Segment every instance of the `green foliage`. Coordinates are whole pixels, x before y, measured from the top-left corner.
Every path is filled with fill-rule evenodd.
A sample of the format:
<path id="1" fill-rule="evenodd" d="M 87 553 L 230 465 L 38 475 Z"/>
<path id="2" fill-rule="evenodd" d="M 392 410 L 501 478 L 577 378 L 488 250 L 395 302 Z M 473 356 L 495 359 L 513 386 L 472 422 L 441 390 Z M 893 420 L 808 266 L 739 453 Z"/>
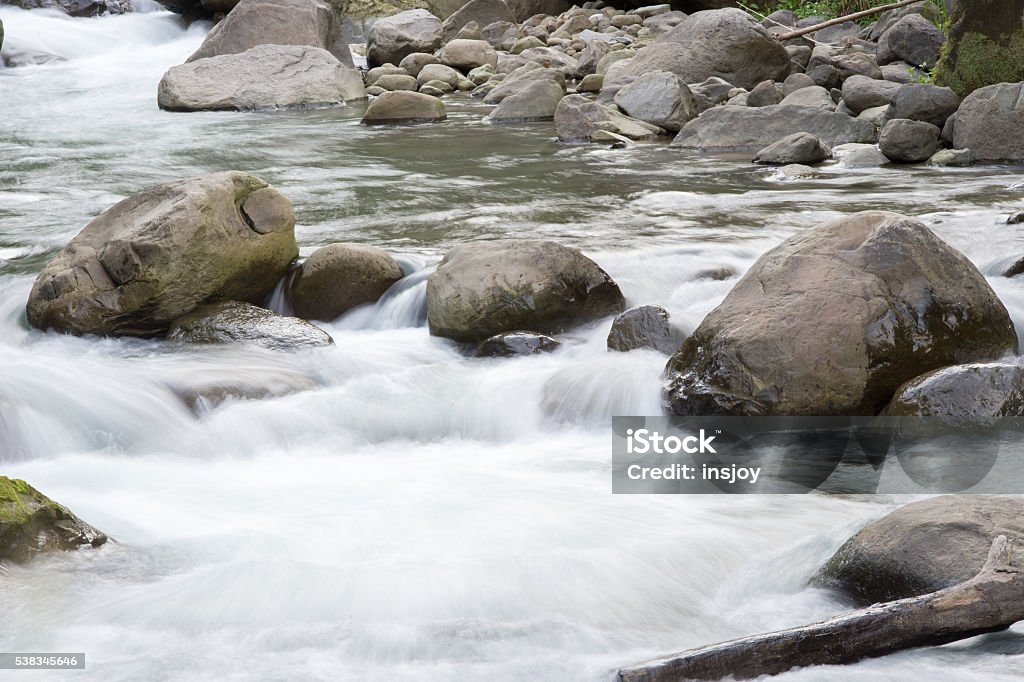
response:
<path id="1" fill-rule="evenodd" d="M 791 10 L 799 17 L 804 18 L 811 16 L 823 16 L 827 18 L 833 18 L 865 10 L 882 3 L 872 0 L 763 0 L 759 2 L 750 3 L 751 7 L 765 15 L 778 10 Z"/>
<path id="2" fill-rule="evenodd" d="M 1024 30 L 1019 30 L 1003 37 L 999 43 L 980 33 L 968 32 L 960 38 L 955 54 L 952 54 L 949 42 L 945 45 L 933 80 L 941 85 L 948 86 L 962 97 L 981 87 L 1004 82 L 1020 82 L 1024 77 Z"/>

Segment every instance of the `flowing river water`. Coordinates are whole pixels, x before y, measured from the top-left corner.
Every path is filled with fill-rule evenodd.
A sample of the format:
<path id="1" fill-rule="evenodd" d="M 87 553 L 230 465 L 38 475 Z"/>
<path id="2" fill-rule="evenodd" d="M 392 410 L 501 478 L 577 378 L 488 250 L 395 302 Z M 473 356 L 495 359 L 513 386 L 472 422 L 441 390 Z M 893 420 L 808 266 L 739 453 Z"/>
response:
<path id="1" fill-rule="evenodd" d="M 24 478 L 118 540 L 102 549 L 57 556 L 0 574 L 0 651 L 85 651 L 87 672 L 21 672 L 18 679 L 171 680 L 603 680 L 611 669 L 658 654 L 827 617 L 847 607 L 806 581 L 850 533 L 903 500 L 877 497 L 775 496 L 612 496 L 610 468 L 610 415 L 660 413 L 662 356 L 652 352 L 606 353 L 603 343 L 610 321 L 569 334 L 565 346 L 549 356 L 506 360 L 470 360 L 423 326 L 423 277 L 450 246 L 467 240 L 500 237 L 551 238 L 583 249 L 619 281 L 629 304 L 659 303 L 690 331 L 736 282 L 699 278 L 700 272 L 729 266 L 741 274 L 763 252 L 797 230 L 858 209 L 886 208 L 918 216 L 979 265 L 1024 331 L 1024 281 L 998 277 L 1000 263 L 1024 254 L 1024 234 L 1004 218 L 1024 206 L 1024 170 L 1017 168 L 843 170 L 833 166 L 818 180 L 781 181 L 774 171 L 738 161 L 685 155 L 659 144 L 625 149 L 558 145 L 550 123 L 497 127 L 481 122 L 485 108 L 467 99 L 453 101 L 445 124 L 388 129 L 360 127 L 358 107 L 263 113 L 164 113 L 156 108 L 156 84 L 166 68 L 183 60 L 200 44 L 207 26 L 185 27 L 166 11 L 82 20 L 0 6 L 9 48 L 51 51 L 66 60 L 0 71 L 0 468 L 8 476 Z M 240 348 L 180 348 L 153 341 L 80 339 L 29 331 L 23 309 L 34 275 L 87 221 L 119 199 L 159 182 L 228 168 L 249 171 L 279 187 L 295 204 L 302 253 L 338 240 L 374 244 L 391 251 L 413 274 L 378 303 L 325 326 L 337 342 L 332 348 L 288 354 Z M 1021 676 L 1024 628 L 836 669 L 793 671 L 781 680 L 1012 680 Z M 179 393 L 225 379 L 295 394 L 187 408 Z"/>

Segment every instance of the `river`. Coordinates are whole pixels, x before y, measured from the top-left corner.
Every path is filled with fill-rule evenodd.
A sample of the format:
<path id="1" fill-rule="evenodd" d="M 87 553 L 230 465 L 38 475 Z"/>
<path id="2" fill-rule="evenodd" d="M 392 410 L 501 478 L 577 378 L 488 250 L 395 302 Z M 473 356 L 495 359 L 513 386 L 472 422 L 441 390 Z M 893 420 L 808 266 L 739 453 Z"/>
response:
<path id="1" fill-rule="evenodd" d="M 845 213 L 880 207 L 918 216 L 980 267 L 1024 331 L 1024 281 L 997 277 L 1001 263 L 1024 254 L 1024 233 L 1005 216 L 1024 208 L 1024 171 L 1019 168 L 827 170 L 818 180 L 782 181 L 774 171 L 733 160 L 688 156 L 658 144 L 619 149 L 558 145 L 550 123 L 497 127 L 480 120 L 487 109 L 467 98 L 452 100 L 447 124 L 399 128 L 361 127 L 359 107 L 263 113 L 165 113 L 156 107 L 156 85 L 163 72 L 198 48 L 207 25 L 186 29 L 166 11 L 82 20 L 0 6 L 9 46 L 46 50 L 66 60 L 0 71 L 0 464 L 3 474 L 25 479 L 118 541 L 101 549 L 57 556 L 0 574 L 0 651 L 86 651 L 86 672 L 19 672 L 25 680 L 481 680 L 602 681 L 610 670 L 660 653 L 824 618 L 847 607 L 806 581 L 852 531 L 903 501 L 891 497 L 763 496 L 611 496 L 610 416 L 660 413 L 662 357 L 654 352 L 606 353 L 607 322 L 572 332 L 563 348 L 549 356 L 506 360 L 465 359 L 449 342 L 430 337 L 423 323 L 423 274 L 415 275 L 378 305 L 324 326 L 337 340 L 332 348 L 281 355 L 252 348 L 183 349 L 152 341 L 79 339 L 29 331 L 23 307 L 36 272 L 91 219 L 116 201 L 157 182 L 227 169 L 248 171 L 274 184 L 295 203 L 301 253 L 338 240 L 379 245 L 413 271 L 432 267 L 452 244 L 483 237 L 549 238 L 581 248 L 615 277 L 630 304 L 661 303 L 690 331 L 736 282 L 700 279 L 701 271 L 729 266 L 741 274 L 763 252 L 792 233 Z M 779 680 L 1019 680 L 1024 627 L 1006 633 L 838 668 L 794 671 Z M 187 408 L 175 392 L 223 377 L 277 388 L 314 383 L 315 391 Z"/>

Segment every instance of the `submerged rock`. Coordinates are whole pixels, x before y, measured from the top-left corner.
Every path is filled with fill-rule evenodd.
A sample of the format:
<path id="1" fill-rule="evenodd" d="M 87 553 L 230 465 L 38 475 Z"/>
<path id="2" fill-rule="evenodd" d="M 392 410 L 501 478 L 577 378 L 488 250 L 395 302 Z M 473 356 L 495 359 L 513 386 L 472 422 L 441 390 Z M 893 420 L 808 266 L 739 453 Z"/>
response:
<path id="1" fill-rule="evenodd" d="M 121 336 L 160 336 L 166 332 L 171 322 L 207 302 L 217 300 L 264 301 L 298 254 L 291 203 L 278 191 L 258 178 L 238 172 L 222 172 L 159 185 L 119 202 L 88 224 L 38 275 L 27 304 L 28 321 L 35 328 L 69 333 Z"/>
<path id="2" fill-rule="evenodd" d="M 762 256 L 670 360 L 668 368 L 670 382 L 667 397 L 672 412 L 681 415 L 875 415 L 884 408 L 902 383 L 944 366 L 997 359 L 1017 349 L 1017 336 L 1007 311 L 975 266 L 917 221 L 895 213 L 870 211 L 844 217 L 798 234 Z"/>
<path id="3" fill-rule="evenodd" d="M 374 303 L 404 275 L 397 261 L 385 251 L 376 247 L 358 244 L 336 243 L 316 249 L 290 276 L 285 291 L 285 296 L 296 315 L 305 319 L 331 321 L 357 306 Z"/>
<path id="4" fill-rule="evenodd" d="M 526 329 L 545 334 L 552 334 L 620 312 L 624 306 L 624 299 L 616 283 L 595 263 L 577 250 L 551 241 L 535 240 L 500 240 L 488 242 L 473 242 L 457 246 L 448 253 L 428 281 L 427 292 L 428 321 L 431 334 L 465 342 L 480 342 L 496 334 Z"/>
<path id="5" fill-rule="evenodd" d="M 977 363 L 943 368 L 916 378 L 900 386 L 885 412 L 886 416 L 918 416 L 937 417 L 945 422 L 961 425 L 984 425 L 1002 417 L 1024 417 L 1024 366 L 1004 363 Z"/>
<path id="6" fill-rule="evenodd" d="M 162 77 L 158 89 L 158 103 L 161 109 L 173 111 L 238 110 L 279 108 L 309 105 L 334 104 L 346 101 L 364 99 L 366 95 L 361 75 L 356 69 L 344 66 L 332 55 L 323 49 L 300 46 L 260 45 L 244 52 L 207 58 L 173 67 Z"/>
<path id="7" fill-rule="evenodd" d="M 108 542 L 108 537 L 80 519 L 65 507 L 50 499 L 24 481 L 0 476 L 0 561 L 24 562 L 41 553 L 60 550 L 76 550 L 84 546 L 98 547 Z"/>
<path id="8" fill-rule="evenodd" d="M 509 332 L 490 337 L 477 346 L 474 352 L 475 357 L 509 357 L 531 355 L 554 351 L 562 344 L 551 336 L 529 332 Z"/>
<path id="9" fill-rule="evenodd" d="M 286 351 L 327 346 L 333 344 L 333 340 L 327 332 L 299 318 L 283 316 L 261 307 L 235 301 L 229 301 L 202 307 L 174 321 L 167 336 L 170 341 L 198 344 L 216 344 L 245 343 L 269 349 Z"/>
<path id="10" fill-rule="evenodd" d="M 420 92 L 400 91 L 384 92 L 370 103 L 361 121 L 363 125 L 427 123 L 443 121 L 447 118 L 445 105 L 440 99 Z"/>
<path id="11" fill-rule="evenodd" d="M 644 305 L 624 311 L 615 318 L 607 339 L 607 348 L 611 351 L 625 352 L 637 349 L 648 348 L 670 355 L 676 351 L 685 338 L 685 334 L 671 326 L 668 312 L 659 305 Z"/>
<path id="12" fill-rule="evenodd" d="M 213 56 L 241 53 L 262 44 L 310 46 L 327 50 L 346 66 L 353 67 L 351 52 L 342 34 L 341 24 L 333 7 L 324 0 L 241 0 L 233 10 L 210 31 L 200 48 L 188 58 L 187 63 Z"/>
<path id="13" fill-rule="evenodd" d="M 1008 497 L 963 495 L 938 497 L 907 505 L 868 525 L 846 542 L 826 564 L 814 580 L 816 584 L 838 590 L 861 606 L 930 593 L 962 582 L 976 575 L 984 563 L 995 537 L 1003 535 L 1019 548 L 1024 540 L 1024 503 Z"/>

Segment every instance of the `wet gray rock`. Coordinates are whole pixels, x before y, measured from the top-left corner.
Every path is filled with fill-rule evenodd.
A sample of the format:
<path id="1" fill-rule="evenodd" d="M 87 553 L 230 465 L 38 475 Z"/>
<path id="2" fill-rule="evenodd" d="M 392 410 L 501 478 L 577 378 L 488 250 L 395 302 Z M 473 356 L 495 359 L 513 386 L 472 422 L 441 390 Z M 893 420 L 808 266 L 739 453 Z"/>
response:
<path id="1" fill-rule="evenodd" d="M 429 123 L 442 121 L 447 118 L 445 104 L 435 97 L 418 92 L 396 91 L 381 94 L 370 103 L 361 121 L 363 125 Z"/>
<path id="2" fill-rule="evenodd" d="M 438 81 L 446 84 L 454 89 L 463 77 L 459 71 L 451 67 L 440 64 L 428 64 L 422 67 L 417 77 L 417 81 L 421 86 L 432 81 Z"/>
<path id="3" fill-rule="evenodd" d="M 438 63 L 437 57 L 428 53 L 414 52 L 403 57 L 399 63 L 399 68 L 406 73 L 414 78 L 418 76 L 421 71 L 425 66 Z"/>
<path id="4" fill-rule="evenodd" d="M 161 109 L 172 111 L 234 110 L 266 109 L 331 104 L 363 99 L 366 95 L 361 74 L 356 69 L 345 66 L 326 50 L 304 46 L 260 45 L 244 52 L 211 57 L 173 67 L 163 76 L 158 87 L 158 104 Z"/>
<path id="5" fill-rule="evenodd" d="M 688 83 L 699 82 L 713 76 L 722 78 L 739 87 L 751 89 L 764 80 L 783 81 L 790 71 L 789 57 L 784 47 L 762 26 L 742 10 L 730 8 L 693 13 L 653 45 L 640 51 L 632 68 L 635 75 L 641 75 L 644 69 L 670 70 Z M 653 49 L 664 50 L 667 43 L 680 47 L 672 55 L 664 54 L 658 58 L 669 63 L 654 65 L 644 55 Z"/>
<path id="6" fill-rule="evenodd" d="M 565 77 L 569 78 L 573 77 L 578 68 L 578 64 L 577 60 L 559 51 L 549 47 L 536 47 L 525 50 L 519 54 L 521 57 L 529 61 L 534 61 L 546 67 L 553 68 L 561 70 Z"/>
<path id="7" fill-rule="evenodd" d="M 561 99 L 556 109 L 554 118 L 556 133 L 560 141 L 573 143 L 590 141 L 595 133 L 599 131 L 609 132 L 634 140 L 652 140 L 663 134 L 664 130 L 656 126 L 631 118 L 580 95 L 569 95 Z"/>
<path id="8" fill-rule="evenodd" d="M 498 240 L 462 244 L 451 250 L 428 280 L 427 291 L 428 322 L 431 334 L 463 342 L 478 343 L 496 334 L 527 329 L 544 334 L 552 334 L 620 312 L 624 306 L 624 299 L 617 285 L 598 265 L 577 250 L 551 241 L 533 240 Z"/>
<path id="9" fill-rule="evenodd" d="M 814 134 L 830 147 L 848 142 L 875 142 L 876 127 L 868 122 L 837 113 L 807 107 L 778 105 L 757 108 L 743 107 L 717 107 L 706 111 L 697 118 L 685 125 L 672 143 L 673 147 L 714 152 L 755 152 L 783 138 L 798 132 Z"/>
<path id="10" fill-rule="evenodd" d="M 367 35 L 367 60 L 370 66 L 376 66 L 387 63 L 398 64 L 407 56 L 414 53 L 433 53 L 442 43 L 442 22 L 425 9 L 413 9 L 390 16 L 377 19 L 370 28 Z"/>
<path id="11" fill-rule="evenodd" d="M 971 149 L 976 162 L 1024 161 L 1024 83 L 1003 83 L 978 89 L 966 97 L 955 114 L 951 116 L 947 125 L 951 127 L 953 146 L 959 149 Z"/>
<path id="12" fill-rule="evenodd" d="M 108 537 L 76 516 L 66 507 L 55 502 L 22 480 L 0 476 L 0 566 L 5 562 L 24 563 L 42 554 L 55 551 L 73 551 L 85 547 L 100 547 L 108 541 Z"/>
<path id="13" fill-rule="evenodd" d="M 535 81 L 523 81 L 527 85 L 516 93 L 504 98 L 485 119 L 493 123 L 515 123 L 545 121 L 553 120 L 558 103 L 565 95 L 564 89 L 552 80 L 539 80 Z"/>
<path id="14" fill-rule="evenodd" d="M 480 66 L 489 65 L 494 68 L 497 64 L 497 52 L 484 40 L 475 40 L 457 39 L 449 42 L 443 47 L 438 56 L 441 64 L 466 72 Z"/>
<path id="15" fill-rule="evenodd" d="M 868 525 L 846 542 L 826 564 L 813 582 L 840 591 L 859 605 L 867 605 L 929 593 L 963 582 L 979 572 L 996 537 L 1003 534 L 1018 547 L 1024 539 L 1024 504 L 1012 497 L 962 495 L 937 497 L 907 505 Z"/>
<path id="16" fill-rule="evenodd" d="M 654 43 L 673 43 L 685 48 L 677 53 L 678 61 L 673 69 L 659 69 L 663 71 L 671 71 L 688 83 L 697 83 L 714 75 L 742 88 L 751 89 L 762 81 L 783 81 L 790 73 L 790 57 L 783 46 L 747 13 L 741 10 L 732 8 L 697 12 L 689 15 L 681 24 Z M 639 60 L 653 45 L 640 51 Z"/>
<path id="17" fill-rule="evenodd" d="M 545 82 L 555 84 L 565 94 L 565 79 L 560 70 L 540 67 L 531 62 L 511 73 L 498 85 L 485 95 L 483 102 L 487 104 L 497 104 L 506 98 L 519 93 L 536 82 Z"/>
<path id="18" fill-rule="evenodd" d="M 698 115 L 698 104 L 686 83 L 673 73 L 664 71 L 645 74 L 619 90 L 614 97 L 614 103 L 628 116 L 651 124 L 672 132 L 677 132 L 684 125 Z"/>
<path id="19" fill-rule="evenodd" d="M 754 159 L 755 163 L 776 165 L 799 164 L 815 164 L 830 158 L 831 153 L 827 146 L 817 137 L 811 134 L 800 132 L 786 137 L 772 144 L 758 152 Z"/>
<path id="20" fill-rule="evenodd" d="M 832 66 L 837 69 L 842 81 L 854 75 L 862 75 L 874 79 L 882 79 L 883 75 L 879 66 L 874 56 L 854 49 L 853 51 L 843 51 L 833 55 L 831 59 Z"/>
<path id="21" fill-rule="evenodd" d="M 285 292 L 286 299 L 296 315 L 307 320 L 332 321 L 355 307 L 374 303 L 403 276 L 400 266 L 388 253 L 378 247 L 347 243 L 335 243 L 317 249 L 289 276 Z"/>
<path id="22" fill-rule="evenodd" d="M 349 48 L 342 35 L 341 24 L 333 7 L 323 0 L 241 0 L 228 16 L 214 26 L 198 50 L 188 58 L 188 62 L 214 56 L 241 53 L 262 44 L 310 46 L 326 50 L 336 57 L 344 66 L 353 67 L 353 60 Z"/>
<path id="23" fill-rule="evenodd" d="M 916 378 L 900 386 L 885 412 L 886 416 L 917 416 L 938 418 L 947 423 L 963 427 L 990 425 L 1001 417 L 1024 417 L 1024 365 L 1003 363 L 977 363 L 943 368 Z"/>
<path id="24" fill-rule="evenodd" d="M 174 321 L 168 334 L 168 339 L 175 342 L 197 344 L 227 344 L 238 343 L 254 345 L 272 350 L 286 351 L 327 346 L 333 344 L 333 340 L 327 332 L 299 318 L 283 316 L 261 307 L 234 301 L 225 302 L 204 306 Z"/>
<path id="25" fill-rule="evenodd" d="M 817 85 L 829 90 L 840 86 L 842 82 L 842 77 L 838 69 L 830 64 L 822 64 L 808 69 L 806 73 Z"/>
<path id="26" fill-rule="evenodd" d="M 33 327 L 67 333 L 146 337 L 163 335 L 172 321 L 211 300 L 230 299 L 262 303 L 297 256 L 292 205 L 281 193 L 258 178 L 238 172 L 221 172 L 158 185 L 119 202 L 90 222 L 40 273 L 32 289 L 27 306 L 28 320 Z"/>
<path id="27" fill-rule="evenodd" d="M 645 348 L 657 350 L 667 355 L 674 353 L 685 339 L 685 334 L 671 325 L 668 312 L 659 305 L 644 305 L 627 310 L 619 314 L 614 320 L 607 339 L 607 348 L 611 351 L 627 352 L 632 350 Z"/>
<path id="28" fill-rule="evenodd" d="M 895 119 L 886 123 L 881 130 L 879 141 L 879 149 L 886 157 L 895 162 L 904 163 L 918 163 L 928 160 L 935 152 L 938 147 L 940 129 L 931 123 L 901 119 Z"/>
<path id="29" fill-rule="evenodd" d="M 510 332 L 495 335 L 480 343 L 474 350 L 474 357 L 504 357 L 525 356 L 551 352 L 560 347 L 561 343 L 550 336 L 529 332 Z"/>
<path id="30" fill-rule="evenodd" d="M 939 239 L 923 223 L 895 213 L 867 210 L 797 234 L 762 256 L 671 359 L 667 369 L 670 381 L 667 398 L 672 413 L 679 415 L 876 415 L 887 405 L 900 385 L 931 370 L 950 365 L 993 360 L 1017 351 L 1017 337 L 1008 313 L 982 275 L 969 260 Z"/>
<path id="31" fill-rule="evenodd" d="M 416 78 L 410 75 L 396 74 L 387 74 L 375 80 L 374 85 L 385 91 L 395 91 L 399 90 L 412 91 L 416 91 L 418 87 L 418 83 Z"/>
<path id="32" fill-rule="evenodd" d="M 945 38 L 940 30 L 932 23 L 918 14 L 910 14 L 899 20 L 881 36 L 878 42 L 877 59 L 880 64 L 884 64 L 902 60 L 912 65 L 929 69 L 936 65 Z"/>
<path id="33" fill-rule="evenodd" d="M 870 108 L 890 105 L 900 89 L 900 84 L 888 81 L 872 79 L 865 76 L 855 75 L 849 78 L 843 83 L 842 90 L 843 100 L 848 108 L 856 114 Z"/>
<path id="34" fill-rule="evenodd" d="M 511 49 L 518 37 L 518 26 L 514 23 L 506 21 L 497 21 L 484 26 L 481 31 L 481 38 L 487 42 L 497 51 L 508 51 Z"/>
<path id="35" fill-rule="evenodd" d="M 814 79 L 805 73 L 794 73 L 787 77 L 783 84 L 783 97 L 787 96 L 800 89 L 817 85 Z"/>
<path id="36" fill-rule="evenodd" d="M 593 40 L 586 45 L 578 60 L 577 65 L 576 77 L 581 78 L 596 73 L 598 65 L 602 59 L 608 55 L 611 51 L 609 43 L 601 41 Z"/>
<path id="37" fill-rule="evenodd" d="M 887 119 L 907 119 L 931 123 L 941 129 L 948 118 L 956 112 L 960 104 L 960 99 L 950 88 L 921 83 L 904 84 L 898 88 L 887 113 Z"/>

